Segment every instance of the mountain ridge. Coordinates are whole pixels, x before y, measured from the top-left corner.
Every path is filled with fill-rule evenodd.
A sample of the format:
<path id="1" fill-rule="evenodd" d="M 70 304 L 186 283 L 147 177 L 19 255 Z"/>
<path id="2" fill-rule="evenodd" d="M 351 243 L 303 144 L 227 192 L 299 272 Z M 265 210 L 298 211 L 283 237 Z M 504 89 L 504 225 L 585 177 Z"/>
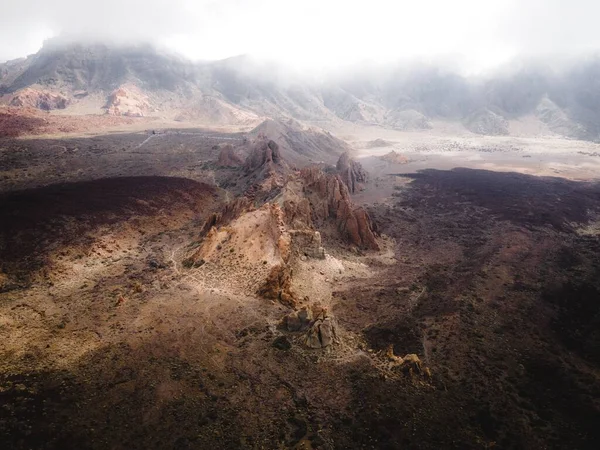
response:
<path id="1" fill-rule="evenodd" d="M 93 113 L 103 113 L 103 105 L 85 98 L 91 92 L 107 99 L 125 85 L 137 86 L 149 99 L 148 115 L 164 115 L 173 110 L 172 117 L 220 117 L 224 120 L 235 120 L 237 114 L 306 121 L 341 121 L 374 125 L 405 131 L 431 129 L 434 120 L 462 122 L 467 129 L 480 134 L 488 134 L 490 120 L 500 123 L 529 116 L 548 124 L 552 132 L 564 137 L 596 141 L 600 138 L 600 108 L 594 88 L 600 81 L 600 58 L 590 58 L 561 71 L 537 64 L 516 66 L 510 71 L 485 77 L 469 78 L 433 65 L 391 66 L 376 74 L 365 71 L 318 81 L 286 74 L 285 68 L 275 63 L 258 63 L 246 56 L 211 62 L 194 62 L 148 45 L 115 46 L 95 43 L 60 44 L 50 40 L 37 54 L 0 64 L 0 94 L 9 101 L 25 89 L 36 89 L 66 96 L 69 100 L 63 107 L 69 113 L 69 105 L 88 102 Z M 498 134 L 498 127 L 491 126 L 492 134 Z"/>

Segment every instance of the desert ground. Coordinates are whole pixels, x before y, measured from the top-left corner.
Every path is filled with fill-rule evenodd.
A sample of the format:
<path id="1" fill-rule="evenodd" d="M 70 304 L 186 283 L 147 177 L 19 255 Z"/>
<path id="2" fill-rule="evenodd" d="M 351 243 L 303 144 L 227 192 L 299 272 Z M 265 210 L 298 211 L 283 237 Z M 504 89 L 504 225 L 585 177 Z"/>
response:
<path id="1" fill-rule="evenodd" d="M 329 131 L 346 141 L 370 177 L 351 198 L 366 209 L 376 228 L 378 250 L 361 249 L 347 243 L 326 223 L 321 230 L 324 258 L 301 253 L 290 258 L 291 288 L 301 300 L 296 306 L 256 294 L 278 257 L 265 222 L 272 196 L 261 206 L 241 167 L 219 165 L 221 150 L 229 144 L 242 152 L 252 139 L 248 127 L 236 129 L 174 128 L 159 121 L 131 120 L 96 130 L 78 129 L 0 138 L 0 445 L 8 449 L 244 448 L 253 449 L 561 449 L 596 449 L 600 438 L 600 144 L 540 135 L 483 137 L 451 128 L 404 133 L 373 126 L 331 124 Z M 322 348 L 307 347 L 305 332 L 290 329 L 290 314 L 307 307 L 320 308 L 336 320 L 335 342 Z M 241 195 L 255 201 L 254 208 L 215 229 L 219 240 L 200 262 L 189 258 L 209 240 L 200 233 L 210 216 Z M 281 192 L 294 196 L 303 190 L 292 176 Z"/>

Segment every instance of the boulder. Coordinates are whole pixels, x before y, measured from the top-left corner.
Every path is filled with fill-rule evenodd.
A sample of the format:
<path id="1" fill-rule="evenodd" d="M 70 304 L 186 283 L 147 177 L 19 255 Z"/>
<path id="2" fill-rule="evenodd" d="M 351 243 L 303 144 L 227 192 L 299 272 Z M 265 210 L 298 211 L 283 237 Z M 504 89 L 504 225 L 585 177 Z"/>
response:
<path id="1" fill-rule="evenodd" d="M 306 334 L 304 342 L 307 347 L 314 349 L 319 349 L 328 347 L 338 341 L 337 332 L 337 325 L 334 319 L 330 316 L 320 315 L 314 322 Z"/>
<path id="2" fill-rule="evenodd" d="M 307 330 L 312 322 L 313 318 L 312 310 L 305 306 L 299 310 L 291 313 L 285 317 L 285 324 L 287 329 L 292 332 L 303 331 Z"/>
<path id="3" fill-rule="evenodd" d="M 325 259 L 325 251 L 322 245 L 321 235 L 320 232 L 311 230 L 292 230 L 288 233 L 291 234 L 292 250 L 295 255 L 304 255 L 311 258 L 320 259 Z"/>

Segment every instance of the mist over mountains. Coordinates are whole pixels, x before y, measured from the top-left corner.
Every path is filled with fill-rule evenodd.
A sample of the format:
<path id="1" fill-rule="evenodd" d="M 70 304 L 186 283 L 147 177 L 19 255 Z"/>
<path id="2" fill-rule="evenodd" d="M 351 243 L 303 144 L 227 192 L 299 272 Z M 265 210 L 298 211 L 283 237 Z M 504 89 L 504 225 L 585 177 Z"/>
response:
<path id="1" fill-rule="evenodd" d="M 544 124 L 550 132 L 569 138 L 596 140 L 600 139 L 600 58 L 595 55 L 559 66 L 537 62 L 519 63 L 486 75 L 466 76 L 441 65 L 420 63 L 393 64 L 358 68 L 318 78 L 312 74 L 292 73 L 280 64 L 257 60 L 244 56 L 209 62 L 194 62 L 150 45 L 122 45 L 98 43 L 68 43 L 55 39 L 47 41 L 39 52 L 26 58 L 0 64 L 0 90 L 4 102 L 36 106 L 35 93 L 27 92 L 31 101 L 15 100 L 25 88 L 64 96 L 67 100 L 56 107 L 71 108 L 84 102 L 87 112 L 103 112 L 115 91 L 121 89 L 133 106 L 129 109 L 123 107 L 113 113 L 125 115 L 153 115 L 178 114 L 218 116 L 228 120 L 254 115 L 311 121 L 338 120 L 380 125 L 399 130 L 430 129 L 435 121 L 458 121 L 473 133 L 495 135 L 510 134 L 509 121 L 529 116 Z M 41 109 L 55 109 L 47 105 Z"/>

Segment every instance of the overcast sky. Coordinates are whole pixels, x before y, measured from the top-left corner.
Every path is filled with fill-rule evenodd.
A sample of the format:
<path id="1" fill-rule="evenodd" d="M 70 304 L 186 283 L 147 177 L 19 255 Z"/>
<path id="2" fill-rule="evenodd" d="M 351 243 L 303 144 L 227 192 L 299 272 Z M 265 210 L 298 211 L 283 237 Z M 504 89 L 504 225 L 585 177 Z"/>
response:
<path id="1" fill-rule="evenodd" d="M 600 49 L 600 28 L 597 23 L 600 12 L 600 0 L 255 0 L 0 0 L 0 61 L 24 56 L 36 52 L 45 38 L 67 33 L 128 41 L 149 41 L 168 46 L 193 59 L 219 59 L 242 54 L 282 60 L 300 67 L 345 64 L 367 59 L 384 62 L 413 57 L 456 57 L 472 68 L 487 68 L 521 54 L 572 54 Z"/>

